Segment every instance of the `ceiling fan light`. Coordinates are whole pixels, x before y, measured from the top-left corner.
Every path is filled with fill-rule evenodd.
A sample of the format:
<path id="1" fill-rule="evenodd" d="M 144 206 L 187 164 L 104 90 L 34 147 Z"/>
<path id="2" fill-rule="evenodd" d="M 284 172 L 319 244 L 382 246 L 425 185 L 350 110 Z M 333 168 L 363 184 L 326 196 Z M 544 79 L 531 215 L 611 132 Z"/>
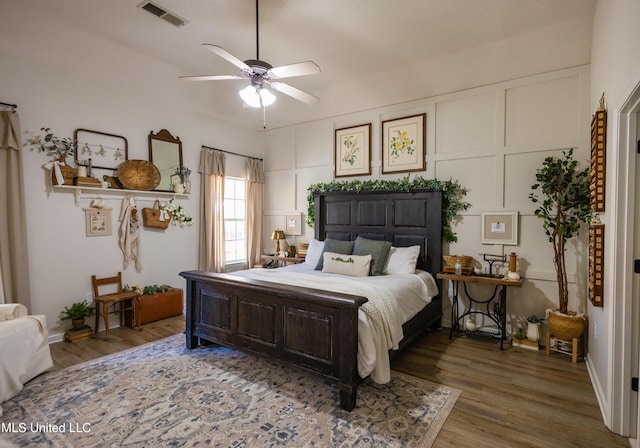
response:
<path id="1" fill-rule="evenodd" d="M 275 102 L 276 98 L 270 91 L 264 88 L 263 88 L 250 85 L 239 91 L 239 94 L 247 106 L 255 108 L 264 107 L 269 106 Z"/>
<path id="2" fill-rule="evenodd" d="M 260 96 L 258 90 L 254 86 L 250 85 L 239 91 L 239 95 L 246 104 L 251 107 L 257 108 L 261 107 Z"/>
<path id="3" fill-rule="evenodd" d="M 262 99 L 262 104 L 266 107 L 271 105 L 275 102 L 276 98 L 270 91 L 265 88 L 261 88 L 263 89 L 260 89 L 260 96 Z"/>

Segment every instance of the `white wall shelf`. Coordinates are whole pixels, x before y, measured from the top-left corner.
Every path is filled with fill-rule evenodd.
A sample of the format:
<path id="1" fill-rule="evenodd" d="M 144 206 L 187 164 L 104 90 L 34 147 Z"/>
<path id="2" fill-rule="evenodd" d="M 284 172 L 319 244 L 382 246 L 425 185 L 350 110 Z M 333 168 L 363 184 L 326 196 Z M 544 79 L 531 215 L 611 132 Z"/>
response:
<path id="1" fill-rule="evenodd" d="M 188 199 L 190 194 L 179 194 L 172 192 L 134 190 L 79 186 L 65 185 L 55 185 L 52 190 L 57 193 L 68 192 L 73 193 L 76 207 L 77 205 L 78 207 L 80 198 L 94 198 L 103 195 L 113 196 L 118 199 L 124 198 L 127 195 L 132 195 L 135 197 L 141 197 L 153 199 L 169 199 L 173 198 L 178 199 Z"/>

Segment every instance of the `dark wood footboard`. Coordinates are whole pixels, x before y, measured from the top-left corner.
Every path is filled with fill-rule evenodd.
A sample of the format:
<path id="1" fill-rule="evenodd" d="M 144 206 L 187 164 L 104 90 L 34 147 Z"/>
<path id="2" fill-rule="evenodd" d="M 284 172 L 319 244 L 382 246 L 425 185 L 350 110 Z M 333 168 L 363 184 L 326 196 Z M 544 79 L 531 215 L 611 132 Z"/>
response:
<path id="1" fill-rule="evenodd" d="M 337 383 L 339 391 L 341 408 L 350 411 L 355 407 L 357 388 L 360 379 L 357 373 L 358 307 L 368 300 L 364 297 L 283 285 L 220 274 L 198 271 L 187 271 L 179 274 L 187 280 L 186 293 L 187 318 L 186 323 L 186 346 L 192 349 L 207 341 L 283 362 L 321 375 Z"/>

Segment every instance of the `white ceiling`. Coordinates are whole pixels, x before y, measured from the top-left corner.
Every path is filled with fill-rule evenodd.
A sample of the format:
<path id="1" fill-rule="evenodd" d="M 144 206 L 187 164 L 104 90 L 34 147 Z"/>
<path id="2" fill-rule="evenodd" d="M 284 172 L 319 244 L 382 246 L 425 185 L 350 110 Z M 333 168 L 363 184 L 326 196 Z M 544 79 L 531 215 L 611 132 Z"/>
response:
<path id="1" fill-rule="evenodd" d="M 278 100 L 267 112 L 267 125 L 274 127 L 354 112 L 445 92 L 437 89 L 474 87 L 463 83 L 449 86 L 443 82 L 438 88 L 426 81 L 440 68 L 429 65 L 429 61 L 443 61 L 450 54 L 473 54 L 473 48 L 488 48 L 502 41 L 524 42 L 526 36 L 551 36 L 552 42 L 541 40 L 551 53 L 556 45 L 564 48 L 568 59 L 572 53 L 562 44 L 573 39 L 589 39 L 596 0 L 261 0 L 259 16 L 260 30 L 260 58 L 274 66 L 309 60 L 318 64 L 322 71 L 317 75 L 287 79 L 288 83 L 321 98 L 320 105 L 307 106 L 277 92 Z M 242 60 L 256 58 L 255 0 L 153 0 L 159 5 L 188 21 L 184 27 L 176 27 L 137 7 L 142 0 L 41 0 L 30 2 L 43 14 L 49 15 L 175 67 L 180 75 L 235 74 L 239 71 L 229 63 L 202 47 L 202 42 L 219 45 Z M 244 80 L 187 83 L 176 78 L 176 82 L 207 100 L 211 115 L 224 121 L 262 129 L 262 112 L 244 108 L 236 92 L 248 82 Z M 490 82 L 496 75 L 487 75 L 466 83 Z M 389 88 L 388 79 L 399 80 L 396 92 Z M 517 62 L 523 55 L 502 55 Z M 530 56 L 544 61 L 544 51 Z M 504 76 L 517 76 L 520 72 L 515 71 Z"/>

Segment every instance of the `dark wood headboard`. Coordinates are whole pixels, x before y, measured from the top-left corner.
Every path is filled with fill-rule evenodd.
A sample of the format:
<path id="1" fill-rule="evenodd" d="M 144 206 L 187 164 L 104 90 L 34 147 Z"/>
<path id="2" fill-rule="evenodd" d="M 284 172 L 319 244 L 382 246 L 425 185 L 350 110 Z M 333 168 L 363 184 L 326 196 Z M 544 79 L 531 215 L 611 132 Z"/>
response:
<path id="1" fill-rule="evenodd" d="M 359 236 L 371 239 L 391 241 L 395 247 L 406 247 L 416 245 L 421 247 L 418 262 L 418 268 L 434 274 L 440 272 L 442 268 L 442 192 L 438 191 L 417 189 L 409 192 L 395 191 L 339 192 L 314 194 L 315 208 L 315 239 L 322 240 L 328 238 L 342 240 L 354 240 Z"/>

